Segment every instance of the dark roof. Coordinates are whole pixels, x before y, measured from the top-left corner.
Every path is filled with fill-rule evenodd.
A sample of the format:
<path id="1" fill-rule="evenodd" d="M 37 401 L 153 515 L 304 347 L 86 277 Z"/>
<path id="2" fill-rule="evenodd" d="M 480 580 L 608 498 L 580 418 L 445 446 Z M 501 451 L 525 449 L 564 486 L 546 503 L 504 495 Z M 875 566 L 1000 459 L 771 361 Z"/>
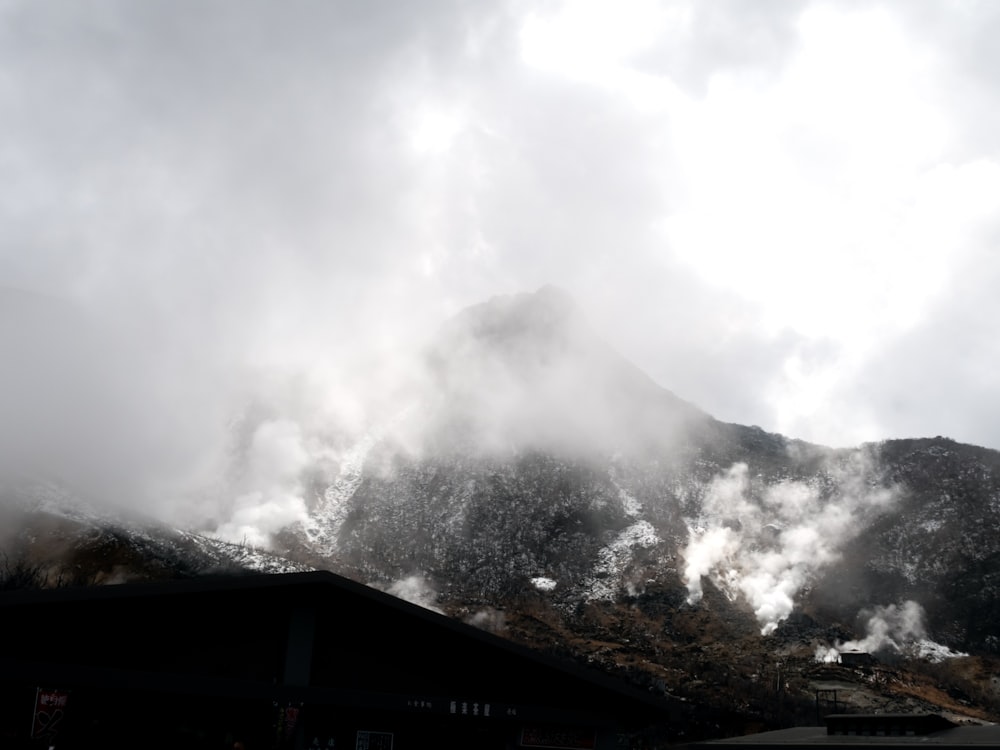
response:
<path id="1" fill-rule="evenodd" d="M 1000 725 L 958 725 L 937 714 L 834 714 L 826 717 L 827 727 L 799 727 L 707 742 L 701 745 L 790 749 L 794 748 L 829 747 L 856 747 L 891 746 L 895 748 L 941 746 L 952 748 L 977 748 L 987 746 L 1000 746 Z M 848 735 L 840 730 L 852 731 Z"/>
<path id="2" fill-rule="evenodd" d="M 924 735 L 956 727 L 955 723 L 937 714 L 881 713 L 883 714 L 829 714 L 825 718 L 828 734 L 835 735 L 855 734 L 870 735 Z"/>
<path id="3" fill-rule="evenodd" d="M 178 580 L 132 583 L 104 586 L 6 592 L 0 594 L 0 619 L 7 619 L 19 611 L 52 608 L 61 612 L 68 606 L 72 610 L 81 604 L 91 613 L 103 602 L 127 605 L 157 602 L 161 604 L 194 596 L 235 597 L 257 601 L 267 596 L 285 602 L 324 602 L 331 598 L 354 600 L 375 608 L 387 616 L 414 623 L 420 622 L 437 631 L 446 634 L 449 641 L 472 644 L 489 651 L 505 653 L 517 664 L 531 663 L 550 673 L 560 673 L 577 682 L 590 685 L 590 689 L 650 712 L 662 712 L 670 706 L 665 699 L 601 672 L 549 656 L 470 625 L 327 571 L 312 571 L 299 573 L 202 577 Z"/>

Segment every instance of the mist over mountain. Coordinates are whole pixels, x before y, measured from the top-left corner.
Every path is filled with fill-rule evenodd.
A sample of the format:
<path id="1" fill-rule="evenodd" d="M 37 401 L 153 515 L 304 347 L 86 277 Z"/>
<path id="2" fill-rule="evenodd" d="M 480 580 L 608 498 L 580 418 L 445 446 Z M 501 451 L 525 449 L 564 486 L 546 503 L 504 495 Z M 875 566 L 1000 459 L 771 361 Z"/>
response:
<path id="1" fill-rule="evenodd" d="M 318 515 L 338 519 L 323 532 L 328 548 L 378 576 L 401 577 L 415 572 L 448 582 L 463 581 L 468 593 L 517 589 L 533 579 L 554 581 L 555 596 L 589 596 L 595 565 L 610 555 L 622 569 L 631 565 L 631 549 L 655 550 L 665 569 L 687 581 L 691 600 L 700 599 L 702 577 L 715 575 L 721 584 L 750 598 L 763 627 L 772 628 L 792 611 L 794 597 L 824 564 L 837 559 L 840 545 L 892 502 L 893 488 L 879 484 L 864 452 L 837 452 L 792 441 L 757 429 L 721 423 L 654 383 L 591 332 L 576 305 L 561 291 L 546 287 L 536 293 L 496 299 L 463 312 L 444 327 L 426 354 L 426 382 L 403 417 L 366 448 L 362 468 L 348 491 L 334 483 L 323 498 Z M 615 592 L 626 583 L 621 569 L 602 571 L 600 589 Z M 503 552 L 483 556 L 483 546 L 495 541 L 506 546 Z M 506 561 L 503 571 L 491 564 L 498 556 Z"/>
<path id="2" fill-rule="evenodd" d="M 566 453 L 606 453 L 665 448 L 694 423 L 706 421 L 707 415 L 660 387 L 593 333 L 579 308 L 565 292 L 547 286 L 536 293 L 499 298 L 465 310 L 446 324 L 429 347 L 425 357 L 431 393 L 425 398 L 425 435 L 435 442 L 471 442 L 485 452 L 535 449 Z"/>
<path id="3" fill-rule="evenodd" d="M 698 608 L 713 589 L 748 609 L 762 634 L 774 633 L 793 613 L 814 609 L 848 622 L 863 608 L 912 599 L 925 602 L 929 626 L 958 648 L 985 646 L 990 626 L 955 620 L 958 613 L 984 612 L 992 599 L 971 587 L 958 600 L 940 595 L 949 576 L 964 578 L 993 558 L 997 543 L 983 539 L 974 556 L 934 546 L 970 538 L 944 518 L 925 527 L 947 531 L 910 546 L 899 541 L 915 521 L 953 498 L 941 484 L 957 473 L 979 478 L 967 501 L 980 503 L 980 524 L 995 524 L 995 452 L 933 439 L 927 444 L 950 456 L 954 466 L 946 473 L 913 473 L 921 458 L 903 450 L 903 440 L 835 450 L 715 419 L 651 381 L 591 331 L 577 305 L 561 290 L 545 288 L 536 293 L 497 298 L 464 311 L 446 324 L 428 348 L 407 406 L 391 421 L 357 442 L 314 506 L 298 543 L 345 562 L 384 584 L 419 577 L 446 596 L 495 604 L 530 590 L 563 608 L 641 594 L 649 586 L 673 586 L 687 607 Z M 952 562 L 947 569 L 913 571 L 944 555 Z"/>
<path id="4" fill-rule="evenodd" d="M 394 376 L 375 408 L 358 406 L 367 419 L 338 423 L 327 410 L 310 418 L 308 404 L 282 411 L 288 399 L 253 400 L 229 425 L 224 477 L 201 488 L 208 509 L 200 523 L 156 532 L 157 520 L 124 526 L 97 512 L 76 511 L 75 522 L 99 538 L 102 525 L 124 540 L 134 535 L 135 575 L 166 574 L 163 560 L 175 560 L 179 574 L 283 564 L 248 560 L 247 546 L 267 547 L 277 558 L 334 570 L 551 651 L 597 664 L 649 685 L 725 706 L 719 685 L 745 684 L 772 656 L 798 665 L 799 675 L 853 647 L 933 663 L 996 658 L 1000 620 L 1000 453 L 937 437 L 832 449 L 716 419 L 651 380 L 592 331 L 580 307 L 564 292 L 547 286 L 534 293 L 497 297 L 454 316 Z M 110 541 L 105 563 L 95 547 L 66 541 L 66 523 L 60 521 L 60 548 L 104 572 L 94 580 L 128 580 L 129 567 Z M 27 528 L 73 503 L 24 501 L 40 494 L 8 485 L 3 505 L 35 518 L 18 522 Z M 11 534 L 6 546 L 45 561 L 45 535 Z M 923 697 L 915 706 L 944 705 L 947 699 Z M 691 671 L 726 673 L 708 682 Z M 810 691 L 802 681 L 798 696 L 806 702 Z M 986 692 L 979 706 L 994 705 Z"/>

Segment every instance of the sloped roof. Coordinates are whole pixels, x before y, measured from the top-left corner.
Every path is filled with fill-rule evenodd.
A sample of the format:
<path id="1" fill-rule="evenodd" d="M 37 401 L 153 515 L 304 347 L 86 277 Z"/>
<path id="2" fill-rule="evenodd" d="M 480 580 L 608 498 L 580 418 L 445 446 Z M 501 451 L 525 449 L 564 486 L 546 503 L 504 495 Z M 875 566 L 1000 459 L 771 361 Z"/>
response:
<path id="1" fill-rule="evenodd" d="M 7 592 L 0 595 L 0 618 L 11 622 L 32 611 L 32 620 L 45 620 L 44 612 L 50 612 L 54 621 L 72 621 L 75 611 L 93 618 L 95 612 L 109 611 L 104 605 L 121 612 L 178 604 L 184 600 L 247 602 L 258 608 L 280 609 L 306 605 L 342 611 L 354 607 L 377 613 L 379 618 L 390 618 L 400 630 L 411 629 L 417 623 L 441 635 L 436 641 L 460 644 L 460 648 L 484 650 L 495 655 L 492 663 L 518 664 L 522 670 L 537 670 L 575 683 L 590 693 L 618 704 L 630 706 L 630 711 L 654 714 L 670 709 L 668 701 L 606 674 L 548 656 L 506 639 L 327 571 L 270 575 L 245 575 L 134 583 L 107 586 Z"/>

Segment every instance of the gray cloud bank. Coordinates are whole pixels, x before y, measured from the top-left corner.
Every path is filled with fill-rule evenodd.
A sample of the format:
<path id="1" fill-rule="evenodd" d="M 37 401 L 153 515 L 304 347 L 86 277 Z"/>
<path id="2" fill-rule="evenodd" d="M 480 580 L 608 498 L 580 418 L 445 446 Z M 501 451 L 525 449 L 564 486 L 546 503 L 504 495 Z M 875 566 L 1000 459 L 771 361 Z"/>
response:
<path id="1" fill-rule="evenodd" d="M 341 433 L 362 433 L 408 367 L 408 357 L 450 314 L 495 294 L 531 290 L 551 282 L 570 290 L 602 335 L 661 384 L 719 417 L 834 445 L 879 437 L 945 433 L 960 440 L 1000 447 L 994 320 L 996 260 L 987 223 L 978 219 L 944 268 L 942 285 L 908 325 L 857 359 L 849 358 L 850 339 L 806 331 L 789 320 L 766 326 L 766 298 L 722 281 L 748 250 L 728 246 L 715 269 L 685 254 L 663 227 L 692 211 L 720 227 L 731 222 L 726 203 L 702 205 L 685 123 L 709 116 L 728 87 L 749 92 L 736 112 L 769 111 L 769 92 L 797 70 L 810 42 L 803 19 L 825 18 L 826 3 L 662 3 L 667 24 L 642 49 L 628 50 L 588 77 L 532 65 L 525 52 L 525 28 L 563 6 L 529 7 L 517 2 L 319 3 L 54 2 L 0 1 L 0 313 L 6 356 L 0 366 L 6 459 L 24 470 L 35 463 L 125 504 L 163 515 L 242 528 L 301 513 L 305 466 L 335 467 Z M 948 122 L 948 146 L 929 158 L 961 175 L 980 174 L 987 189 L 998 154 L 997 10 L 982 2 L 950 7 L 921 2 L 858 3 L 836 10 L 859 27 L 880 17 L 926 57 L 932 74 L 920 79 Z M 805 120 L 794 126 L 795 168 L 818 184 L 842 178 L 838 164 L 863 160 L 862 143 L 822 141 L 823 123 Z M 787 289 L 822 288 L 821 265 L 786 263 L 762 255 L 759 263 Z M 699 154 L 723 153 L 733 142 L 760 145 L 742 117 L 725 130 L 700 129 Z M 781 201 L 779 177 L 734 163 L 712 178 L 717 186 L 755 184 Z M 811 410 L 787 413 L 789 372 L 829 385 Z M 840 257 L 821 243 L 824 227 L 854 220 L 830 214 L 801 247 L 808 258 L 814 238 L 831 269 Z M 615 30 L 598 25 L 581 33 L 596 55 Z M 628 94 L 633 81 L 666 93 L 650 104 Z M 849 66 L 851 51 L 844 48 L 823 63 Z M 837 297 L 845 315 L 853 309 L 853 287 Z M 850 122 L 867 117 L 861 100 Z M 757 247 L 746 233 L 732 244 Z M 606 84 L 620 68 L 625 84 Z"/>

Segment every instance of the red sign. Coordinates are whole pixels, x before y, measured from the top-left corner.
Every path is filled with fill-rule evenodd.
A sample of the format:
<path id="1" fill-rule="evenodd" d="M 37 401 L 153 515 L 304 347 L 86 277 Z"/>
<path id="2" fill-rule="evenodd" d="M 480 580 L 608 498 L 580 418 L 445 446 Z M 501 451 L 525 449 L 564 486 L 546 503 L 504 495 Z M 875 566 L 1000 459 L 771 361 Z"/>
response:
<path id="1" fill-rule="evenodd" d="M 50 690 L 37 688 L 31 736 L 32 739 L 43 738 L 52 738 L 57 734 L 64 719 L 70 691 L 64 690 Z"/>

